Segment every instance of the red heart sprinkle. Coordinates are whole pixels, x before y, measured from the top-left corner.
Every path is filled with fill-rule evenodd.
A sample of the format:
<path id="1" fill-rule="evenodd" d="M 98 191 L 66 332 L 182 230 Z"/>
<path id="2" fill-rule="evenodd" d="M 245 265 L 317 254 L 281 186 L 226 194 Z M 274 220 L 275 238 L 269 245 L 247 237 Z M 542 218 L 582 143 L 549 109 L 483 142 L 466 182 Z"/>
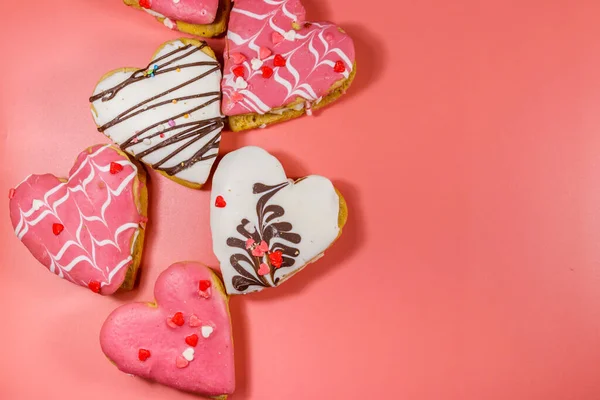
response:
<path id="1" fill-rule="evenodd" d="M 201 291 L 205 291 L 209 288 L 211 287 L 211 281 L 209 280 L 200 280 L 199 283 L 199 290 Z"/>
<path id="2" fill-rule="evenodd" d="M 233 74 L 237 77 L 244 77 L 245 68 L 244 67 L 240 65 L 232 69 Z"/>
<path id="3" fill-rule="evenodd" d="M 138 353 L 138 357 L 140 361 L 146 361 L 151 355 L 150 351 L 145 349 L 139 349 Z"/>
<path id="4" fill-rule="evenodd" d="M 282 256 L 282 252 L 280 250 L 276 250 L 268 255 L 270 263 L 276 268 L 277 268 L 281 267 L 283 260 Z"/>
<path id="5" fill-rule="evenodd" d="M 215 202 L 215 206 L 219 208 L 224 208 L 226 205 L 226 203 L 223 197 L 219 195 L 219 196 L 216 197 Z"/>
<path id="6" fill-rule="evenodd" d="M 10 189 L 9 190 L 8 196 L 10 200 L 11 199 L 14 197 L 15 193 L 15 189 L 14 188 L 12 188 Z"/>
<path id="7" fill-rule="evenodd" d="M 194 334 L 193 334 L 191 335 L 190 335 L 185 338 L 185 342 L 189 345 L 193 347 L 194 347 L 197 345 L 198 341 L 198 335 Z"/>
<path id="8" fill-rule="evenodd" d="M 151 7 L 151 0 L 139 0 L 139 6 L 148 9 L 152 8 Z"/>
<path id="9" fill-rule="evenodd" d="M 52 226 L 52 230 L 54 234 L 58 236 L 64 229 L 64 225 L 63 225 L 59 223 L 54 223 Z"/>
<path id="10" fill-rule="evenodd" d="M 184 322 L 183 312 L 176 312 L 171 319 L 171 320 L 175 325 L 179 326 L 183 326 Z"/>
<path id="11" fill-rule="evenodd" d="M 116 174 L 121 171 L 123 170 L 123 166 L 121 164 L 113 162 L 111 162 L 110 165 L 110 173 L 112 174 Z"/>
<path id="12" fill-rule="evenodd" d="M 343 73 L 346 69 L 344 64 L 341 60 L 337 60 L 334 66 L 334 71 L 338 73 Z"/>
<path id="13" fill-rule="evenodd" d="M 268 66 L 263 66 L 262 68 L 261 66 L 262 76 L 265 78 L 270 78 L 273 74 L 273 69 Z"/>
<path id="14" fill-rule="evenodd" d="M 101 283 L 97 281 L 90 281 L 88 284 L 88 288 L 95 293 L 100 293 L 101 285 Z"/>
<path id="15" fill-rule="evenodd" d="M 278 54 L 274 56 L 274 61 L 273 59 L 274 66 L 283 67 L 286 65 L 286 60 L 279 54 Z"/>

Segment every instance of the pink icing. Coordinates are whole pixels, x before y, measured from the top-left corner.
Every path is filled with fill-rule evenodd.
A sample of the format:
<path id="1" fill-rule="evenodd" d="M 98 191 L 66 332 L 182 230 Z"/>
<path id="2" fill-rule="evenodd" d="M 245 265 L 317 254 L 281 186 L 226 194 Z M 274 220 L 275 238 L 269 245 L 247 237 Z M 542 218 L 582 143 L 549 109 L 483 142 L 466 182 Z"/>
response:
<path id="1" fill-rule="evenodd" d="M 195 24 L 210 24 L 215 20 L 219 4 L 219 0 L 181 0 L 178 2 L 171 0 L 151 0 L 151 9 L 173 20 L 177 20 Z"/>
<path id="2" fill-rule="evenodd" d="M 100 294 L 113 294 L 122 284 L 132 259 L 131 253 L 132 241 L 139 229 L 140 214 L 134 201 L 133 186 L 139 184 L 136 166 L 109 145 L 99 145 L 80 153 L 70 172 L 67 183 L 50 174 L 31 175 L 15 188 L 14 196 L 10 201 L 10 216 L 15 232 L 35 258 L 55 274 L 81 286 L 87 286 L 91 282 L 100 282 Z M 115 174 L 110 174 L 110 166 L 112 162 L 122 165 L 123 169 Z M 53 233 L 53 224 L 60 224 L 65 227 L 58 236 Z"/>
<path id="3" fill-rule="evenodd" d="M 355 57 L 354 46 L 351 38 L 346 34 L 341 32 L 336 25 L 326 22 L 304 23 L 305 11 L 299 0 L 236 0 L 230 16 L 225 55 L 224 75 L 222 82 L 223 95 L 222 110 L 225 115 L 235 115 L 249 113 L 265 113 L 274 108 L 285 106 L 300 97 L 310 101 L 315 101 L 326 94 L 335 82 L 348 77 L 352 70 Z M 272 54 L 264 59 L 262 65 L 273 69 L 274 73 L 270 78 L 264 78 L 260 68 L 252 70 L 252 59 L 260 56 L 261 48 L 270 50 Z M 233 69 L 241 64 L 244 68 L 244 79 L 248 85 L 247 89 L 237 84 Z M 286 60 L 286 66 L 274 66 L 275 55 L 282 55 Z M 336 61 L 341 61 L 345 67 L 345 72 L 335 72 L 334 68 Z M 292 24 L 295 20 L 301 27 L 298 31 L 293 31 Z M 240 58 L 238 54 L 245 56 L 246 60 L 236 65 Z M 288 38 L 295 32 L 295 38 L 289 40 L 285 38 L 287 32 Z M 230 57 L 233 52 L 234 58 Z"/>
<path id="4" fill-rule="evenodd" d="M 121 371 L 155 381 L 182 390 L 212 396 L 233 393 L 235 386 L 233 345 L 226 295 L 220 291 L 214 289 L 210 298 L 204 298 L 199 295 L 198 284 L 200 280 L 211 279 L 213 287 L 217 286 L 218 278 L 206 267 L 198 263 L 185 262 L 174 264 L 161 273 L 156 282 L 154 291 L 157 307 L 144 303 L 134 303 L 122 306 L 113 311 L 107 319 L 100 332 L 100 340 L 102 349 L 108 358 L 115 363 Z M 184 338 L 195 333 L 199 339 L 194 349 L 194 358 L 184 367 L 181 358 L 189 347 Z M 167 325 L 166 320 L 178 312 L 183 313 L 185 323 L 181 326 L 171 327 Z M 202 326 L 210 326 L 214 329 L 208 338 L 202 337 L 202 328 L 190 326 L 197 323 L 199 319 Z M 140 360 L 138 354 L 140 348 L 150 351 L 151 356 L 144 361 Z"/>

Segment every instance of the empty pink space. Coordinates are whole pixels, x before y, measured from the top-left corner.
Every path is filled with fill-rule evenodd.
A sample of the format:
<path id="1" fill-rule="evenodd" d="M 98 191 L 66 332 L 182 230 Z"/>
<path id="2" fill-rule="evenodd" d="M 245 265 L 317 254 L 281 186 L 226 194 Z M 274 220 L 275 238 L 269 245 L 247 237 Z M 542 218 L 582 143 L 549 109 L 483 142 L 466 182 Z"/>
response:
<path id="1" fill-rule="evenodd" d="M 232 400 L 379 399 L 443 400 L 597 400 L 600 396 L 600 106 L 600 4 L 596 1 L 380 1 L 304 0 L 308 20 L 332 20 L 355 39 L 358 77 L 344 98 L 314 115 L 261 130 L 223 134 L 222 155 L 244 145 L 260 145 L 280 159 L 290 177 L 319 174 L 330 178 L 347 199 L 350 215 L 342 236 L 322 259 L 277 288 L 231 300 L 237 384 Z M 132 400 L 191 400 L 197 397 L 120 373 L 104 356 L 99 345 L 99 328 L 113 309 L 128 302 L 151 300 L 157 275 L 175 261 L 196 260 L 216 267 L 209 226 L 210 185 L 200 191 L 190 190 L 150 171 L 150 213 L 139 288 L 106 298 L 51 275 L 16 238 L 10 223 L 7 195 L 0 195 L 0 309 L 0 398 L 14 400 Z M 66 176 L 77 154 L 88 146 L 107 141 L 96 131 L 87 100 L 100 76 L 122 65 L 143 66 L 159 44 L 180 36 L 116 0 L 59 0 L 31 2 L 2 2 L 0 97 L 0 189 L 5 193 L 32 172 Z M 209 40 L 220 53 L 223 40 Z"/>

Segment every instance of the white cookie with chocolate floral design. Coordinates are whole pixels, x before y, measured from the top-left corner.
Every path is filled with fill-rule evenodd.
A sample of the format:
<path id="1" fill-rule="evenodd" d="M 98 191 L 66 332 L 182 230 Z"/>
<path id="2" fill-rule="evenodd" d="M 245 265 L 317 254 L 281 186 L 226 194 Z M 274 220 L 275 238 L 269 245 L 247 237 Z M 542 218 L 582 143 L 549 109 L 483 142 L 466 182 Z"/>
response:
<path id="1" fill-rule="evenodd" d="M 219 260 L 226 289 L 229 294 L 244 294 L 277 286 L 310 263 L 319 259 L 340 235 L 347 218 L 347 209 L 345 201 L 329 179 L 316 174 L 296 180 L 288 179 L 280 162 L 266 151 L 258 147 L 245 147 L 228 154 L 221 161 L 214 175 L 211 199 L 211 224 L 214 252 Z"/>

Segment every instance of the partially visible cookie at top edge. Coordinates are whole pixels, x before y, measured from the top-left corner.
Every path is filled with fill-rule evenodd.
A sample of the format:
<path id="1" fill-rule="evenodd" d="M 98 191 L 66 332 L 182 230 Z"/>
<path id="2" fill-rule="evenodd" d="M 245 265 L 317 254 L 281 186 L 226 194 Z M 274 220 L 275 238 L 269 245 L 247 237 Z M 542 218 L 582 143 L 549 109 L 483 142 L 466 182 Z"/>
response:
<path id="1" fill-rule="evenodd" d="M 90 98 L 92 114 L 99 131 L 105 134 L 129 154 L 175 182 L 197 190 L 206 182 L 218 152 L 224 120 L 220 112 L 220 66 L 211 48 L 202 40 L 183 38 L 163 43 L 145 68 L 120 68 L 106 73 L 100 80 Z"/>
<path id="2" fill-rule="evenodd" d="M 216 37 L 224 33 L 227 28 L 227 22 L 231 8 L 231 0 L 123 0 L 124 4 L 140 10 L 142 10 L 153 16 L 161 23 L 170 29 L 197 36 L 204 37 Z M 190 13 L 190 10 L 199 12 Z"/>
<path id="3" fill-rule="evenodd" d="M 285 6 L 264 0 L 236 0 L 229 22 L 226 47 L 224 53 L 224 67 L 222 84 L 223 96 L 222 111 L 228 118 L 230 129 L 236 131 L 261 127 L 295 118 L 321 108 L 335 101 L 349 88 L 356 74 L 355 50 L 353 42 L 343 29 L 329 22 L 306 22 L 305 11 L 299 0 L 285 1 Z M 253 36 L 251 43 L 246 39 Z"/>

